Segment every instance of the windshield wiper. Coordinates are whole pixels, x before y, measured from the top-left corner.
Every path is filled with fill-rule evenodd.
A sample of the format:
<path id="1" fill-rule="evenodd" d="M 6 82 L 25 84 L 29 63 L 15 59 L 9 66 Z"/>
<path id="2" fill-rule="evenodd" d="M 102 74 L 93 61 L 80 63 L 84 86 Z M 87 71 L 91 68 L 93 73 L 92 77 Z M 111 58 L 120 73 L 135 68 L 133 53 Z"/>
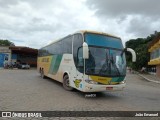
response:
<path id="1" fill-rule="evenodd" d="M 110 74 L 110 66 L 108 62 L 109 62 L 109 59 L 106 58 L 105 62 L 102 66 L 102 67 L 99 72 L 100 75 L 103 71 L 103 73 L 108 71 L 108 69 Z"/>
<path id="2" fill-rule="evenodd" d="M 114 60 L 113 57 L 112 55 L 111 59 L 112 57 L 111 62 L 113 64 L 114 68 L 116 68 L 118 75 L 120 75 L 120 72 L 116 65 Z"/>

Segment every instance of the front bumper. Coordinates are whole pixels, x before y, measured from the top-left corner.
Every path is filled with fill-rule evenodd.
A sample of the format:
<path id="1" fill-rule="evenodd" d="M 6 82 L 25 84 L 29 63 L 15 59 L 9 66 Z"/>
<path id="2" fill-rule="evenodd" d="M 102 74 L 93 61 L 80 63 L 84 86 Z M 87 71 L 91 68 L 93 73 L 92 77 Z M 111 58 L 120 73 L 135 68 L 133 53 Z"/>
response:
<path id="1" fill-rule="evenodd" d="M 126 83 L 124 83 L 113 85 L 105 85 L 91 84 L 85 83 L 84 87 L 83 92 L 96 92 L 111 91 L 122 91 L 125 87 Z"/>

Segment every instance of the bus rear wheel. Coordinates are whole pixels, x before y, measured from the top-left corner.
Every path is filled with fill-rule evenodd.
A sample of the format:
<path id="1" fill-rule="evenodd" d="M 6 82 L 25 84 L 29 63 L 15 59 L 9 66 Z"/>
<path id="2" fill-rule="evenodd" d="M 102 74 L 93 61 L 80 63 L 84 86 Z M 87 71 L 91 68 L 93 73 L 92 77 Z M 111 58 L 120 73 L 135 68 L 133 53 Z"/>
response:
<path id="1" fill-rule="evenodd" d="M 69 76 L 67 75 L 65 75 L 63 79 L 63 86 L 66 90 L 70 91 L 74 89 L 73 88 L 69 86 Z"/>

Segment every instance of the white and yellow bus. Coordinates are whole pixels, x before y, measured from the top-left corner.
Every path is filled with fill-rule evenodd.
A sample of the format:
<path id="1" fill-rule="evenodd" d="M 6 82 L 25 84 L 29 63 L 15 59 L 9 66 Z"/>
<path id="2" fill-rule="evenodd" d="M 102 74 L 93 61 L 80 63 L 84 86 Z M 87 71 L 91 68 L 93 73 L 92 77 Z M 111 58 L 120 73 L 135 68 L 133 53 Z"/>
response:
<path id="1" fill-rule="evenodd" d="M 63 83 L 63 87 L 67 90 L 73 90 L 74 88 L 80 91 L 87 92 L 115 91 L 119 90 L 123 90 L 126 84 L 125 81 L 126 71 L 126 67 L 125 50 L 131 51 L 133 62 L 136 58 L 135 53 L 132 49 L 128 48 L 129 49 L 124 49 L 122 42 L 120 38 L 109 34 L 92 31 L 80 31 L 70 35 L 69 35 L 50 44 L 40 49 L 39 50 L 38 63 L 37 68 L 40 73 L 42 78 L 48 77 L 59 82 Z"/>

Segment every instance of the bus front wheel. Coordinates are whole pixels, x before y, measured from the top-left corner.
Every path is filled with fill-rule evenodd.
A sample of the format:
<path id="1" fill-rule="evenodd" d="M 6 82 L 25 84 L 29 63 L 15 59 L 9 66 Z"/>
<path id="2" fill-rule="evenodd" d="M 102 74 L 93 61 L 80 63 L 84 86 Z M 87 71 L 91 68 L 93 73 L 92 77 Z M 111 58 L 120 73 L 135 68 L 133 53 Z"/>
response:
<path id="1" fill-rule="evenodd" d="M 69 76 L 67 75 L 65 75 L 63 79 L 63 86 L 66 90 L 70 91 L 74 89 L 73 88 L 69 86 Z"/>

